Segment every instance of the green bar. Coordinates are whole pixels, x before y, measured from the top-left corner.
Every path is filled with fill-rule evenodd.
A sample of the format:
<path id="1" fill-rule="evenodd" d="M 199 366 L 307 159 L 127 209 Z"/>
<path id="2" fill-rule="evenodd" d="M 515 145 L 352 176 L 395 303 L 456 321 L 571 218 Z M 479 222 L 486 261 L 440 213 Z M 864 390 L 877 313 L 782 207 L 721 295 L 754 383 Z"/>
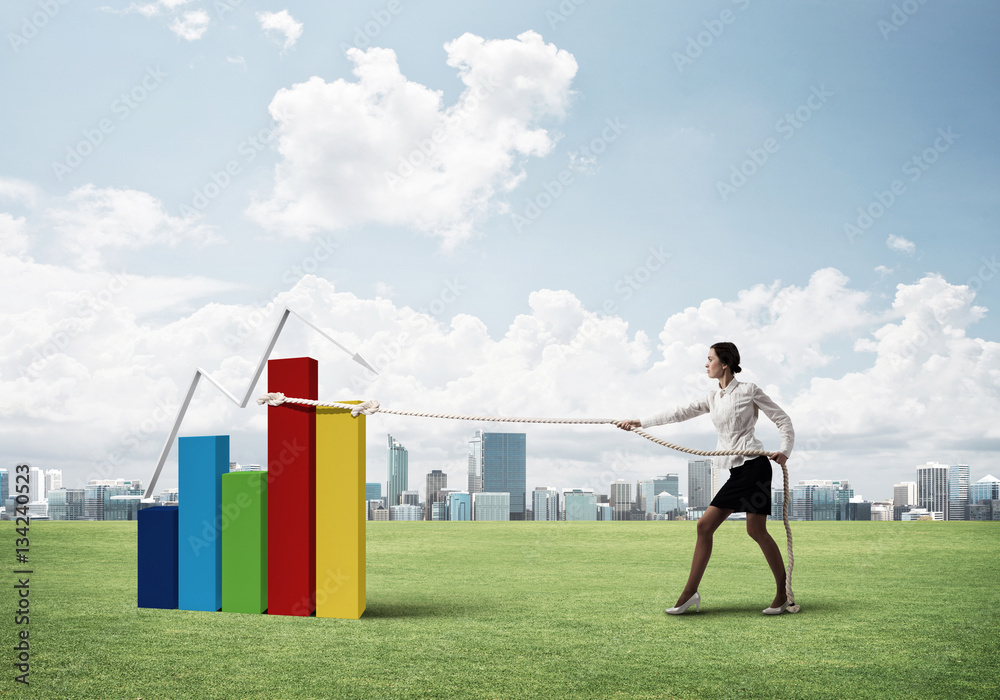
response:
<path id="1" fill-rule="evenodd" d="M 235 472 L 222 475 L 221 502 L 222 594 L 222 610 L 226 612 L 261 613 L 267 609 L 267 472 Z"/>

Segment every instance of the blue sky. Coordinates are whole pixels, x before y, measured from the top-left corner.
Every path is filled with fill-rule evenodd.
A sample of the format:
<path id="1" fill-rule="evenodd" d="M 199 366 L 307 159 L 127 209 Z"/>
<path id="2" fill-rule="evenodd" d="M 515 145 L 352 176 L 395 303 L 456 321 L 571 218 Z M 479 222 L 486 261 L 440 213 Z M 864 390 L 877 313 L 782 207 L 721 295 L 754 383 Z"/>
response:
<path id="1" fill-rule="evenodd" d="M 980 420 L 996 396 L 997 280 L 998 7 L 985 2 L 631 3 L 427 3 L 95 2 L 9 2 L 0 10 L 3 155 L 0 194 L 6 264 L 20 266 L 5 281 L 3 380 L 9 391 L 61 397 L 67 381 L 81 390 L 113 367 L 142 377 L 136 384 L 176 403 L 195 364 L 219 370 L 230 356 L 253 358 L 277 313 L 269 304 L 280 295 L 311 299 L 314 320 L 375 354 L 389 336 L 366 335 L 360 318 L 374 310 L 391 326 L 412 310 L 429 314 L 442 341 L 462 349 L 452 318 L 475 318 L 485 333 L 462 352 L 482 359 L 478 369 L 412 367 L 374 387 L 408 402 L 407 377 L 446 402 L 470 400 L 494 381 L 517 384 L 518 369 L 490 370 L 490 343 L 501 347 L 520 317 L 542 321 L 574 301 L 605 324 L 622 323 L 618 345 L 591 348 L 578 380 L 594 396 L 620 389 L 620 410 L 657 411 L 683 373 L 698 373 L 706 344 L 726 338 L 739 342 L 754 382 L 773 387 L 802 414 L 803 436 L 818 432 L 823 409 L 875 382 L 880 416 L 914 400 L 922 407 L 880 427 L 883 443 L 847 427 L 822 445 L 809 478 L 850 478 L 868 498 L 891 496 L 891 480 L 912 479 L 923 461 L 970 462 L 974 479 L 996 468 L 997 435 L 958 414 L 953 420 L 972 431 L 960 445 L 930 406 L 944 393 Z M 442 147 L 440 172 L 422 171 L 405 185 L 428 183 L 429 198 L 393 199 L 375 163 L 389 162 L 427 114 L 417 101 L 402 111 L 414 124 L 372 117 L 341 104 L 360 83 L 348 47 L 392 49 L 408 96 L 440 94 L 440 111 L 456 105 L 467 93 L 458 68 L 520 70 L 528 88 L 492 92 Z M 18 436 L 2 455 L 87 475 L 87 450 L 42 448 L 32 440 L 59 426 L 100 433 L 95 419 L 16 400 L 7 410 Z M 90 325 L 31 377 L 17 376 L 26 356 L 53 340 L 71 312 L 44 281 L 50 274 L 65 295 L 101 286 L 114 273 L 134 281 L 97 315 L 110 329 Z M 943 346 L 917 342 L 909 377 L 942 377 L 939 360 L 956 372 L 942 385 L 903 389 L 880 368 L 876 332 L 887 323 L 913 338 L 924 317 Z M 600 465 L 584 456 L 559 472 L 560 449 L 540 436 L 538 484 L 571 487 Z M 245 318 L 254 307 L 270 313 L 242 347 L 220 344 L 213 318 Z M 461 471 L 417 432 L 403 443 L 458 479 Z M 206 342 L 191 358 L 146 341 L 202 333 Z M 143 478 L 162 436 L 154 431 L 124 463 Z M 648 352 L 619 370 L 601 369 L 600 353 L 628 353 L 646 339 Z M 133 419 L 119 415 L 88 449 L 104 455 Z M 770 298 L 758 311 L 742 307 L 738 329 L 709 300 L 735 308 L 746 295 Z M 943 431 L 939 440 L 918 445 L 904 435 L 907 425 Z M 812 304 L 799 317 L 774 300 L 799 293 Z M 369 454 L 369 478 L 383 480 L 381 438 Z M 644 452 L 627 475 L 662 469 Z M 262 13 L 284 13 L 283 30 L 263 28 Z M 855 452 L 881 465 L 877 476 L 855 467 Z M 544 289 L 564 295 L 532 306 L 532 295 Z M 142 399 L 123 384 L 121 401 L 140 408 Z M 482 39 L 448 51 L 446 45 L 469 33 Z M 454 387 L 464 376 L 479 387 L 467 396 Z M 316 296 L 351 309 L 331 315 Z M 603 438 L 598 453 L 614 453 L 616 436 Z M 70 172 L 56 164 L 87 150 Z M 490 139 L 514 123 L 511 143 Z M 334 253 L 315 256 L 320 240 Z"/>

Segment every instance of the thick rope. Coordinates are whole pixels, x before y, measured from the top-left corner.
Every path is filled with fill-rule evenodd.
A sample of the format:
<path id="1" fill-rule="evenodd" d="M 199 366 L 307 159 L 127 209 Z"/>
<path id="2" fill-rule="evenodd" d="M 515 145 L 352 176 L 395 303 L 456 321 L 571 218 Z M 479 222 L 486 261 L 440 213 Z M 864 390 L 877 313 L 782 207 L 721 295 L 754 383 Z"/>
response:
<path id="1" fill-rule="evenodd" d="M 453 414 L 401 411 L 381 408 L 378 401 L 373 399 L 357 404 L 338 403 L 287 397 L 278 391 L 262 395 L 256 400 L 259 405 L 277 406 L 288 403 L 349 410 L 354 418 L 359 414 L 370 415 L 377 413 L 405 416 L 486 422 L 509 422 L 539 424 L 617 424 L 620 420 L 607 418 L 536 418 Z M 782 464 L 784 493 L 782 515 L 786 533 L 788 560 L 786 582 L 787 612 L 798 613 L 801 607 L 795 604 L 792 588 L 792 572 L 794 563 L 791 531 L 788 518 L 789 506 L 789 494 L 788 473 L 786 464 Z M 685 447 L 663 440 L 637 428 L 632 427 L 631 431 L 659 445 L 682 452 L 699 456 L 770 456 L 773 452 L 746 449 L 740 450 L 697 450 Z"/>

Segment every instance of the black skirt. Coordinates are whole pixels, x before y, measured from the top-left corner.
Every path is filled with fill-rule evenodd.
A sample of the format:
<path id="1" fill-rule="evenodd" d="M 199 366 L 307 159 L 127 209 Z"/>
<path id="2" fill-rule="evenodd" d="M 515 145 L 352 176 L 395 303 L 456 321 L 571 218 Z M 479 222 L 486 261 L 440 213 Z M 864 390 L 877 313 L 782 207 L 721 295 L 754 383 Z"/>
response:
<path id="1" fill-rule="evenodd" d="M 771 493 L 772 468 L 767 456 L 759 456 L 739 466 L 731 469 L 729 478 L 712 500 L 710 505 L 736 512 L 741 512 L 770 515 L 772 502 Z"/>

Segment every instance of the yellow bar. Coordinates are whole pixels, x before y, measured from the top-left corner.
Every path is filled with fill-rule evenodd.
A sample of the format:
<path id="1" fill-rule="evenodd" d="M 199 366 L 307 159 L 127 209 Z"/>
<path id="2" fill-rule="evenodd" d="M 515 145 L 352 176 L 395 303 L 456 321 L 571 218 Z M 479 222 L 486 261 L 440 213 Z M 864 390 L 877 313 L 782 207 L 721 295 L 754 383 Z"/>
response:
<path id="1" fill-rule="evenodd" d="M 365 435 L 365 416 L 352 417 L 348 409 L 317 407 L 316 414 L 316 617 L 359 619 L 366 607 L 365 488 L 366 484 Z M 344 401 L 356 405 L 362 401 Z"/>

